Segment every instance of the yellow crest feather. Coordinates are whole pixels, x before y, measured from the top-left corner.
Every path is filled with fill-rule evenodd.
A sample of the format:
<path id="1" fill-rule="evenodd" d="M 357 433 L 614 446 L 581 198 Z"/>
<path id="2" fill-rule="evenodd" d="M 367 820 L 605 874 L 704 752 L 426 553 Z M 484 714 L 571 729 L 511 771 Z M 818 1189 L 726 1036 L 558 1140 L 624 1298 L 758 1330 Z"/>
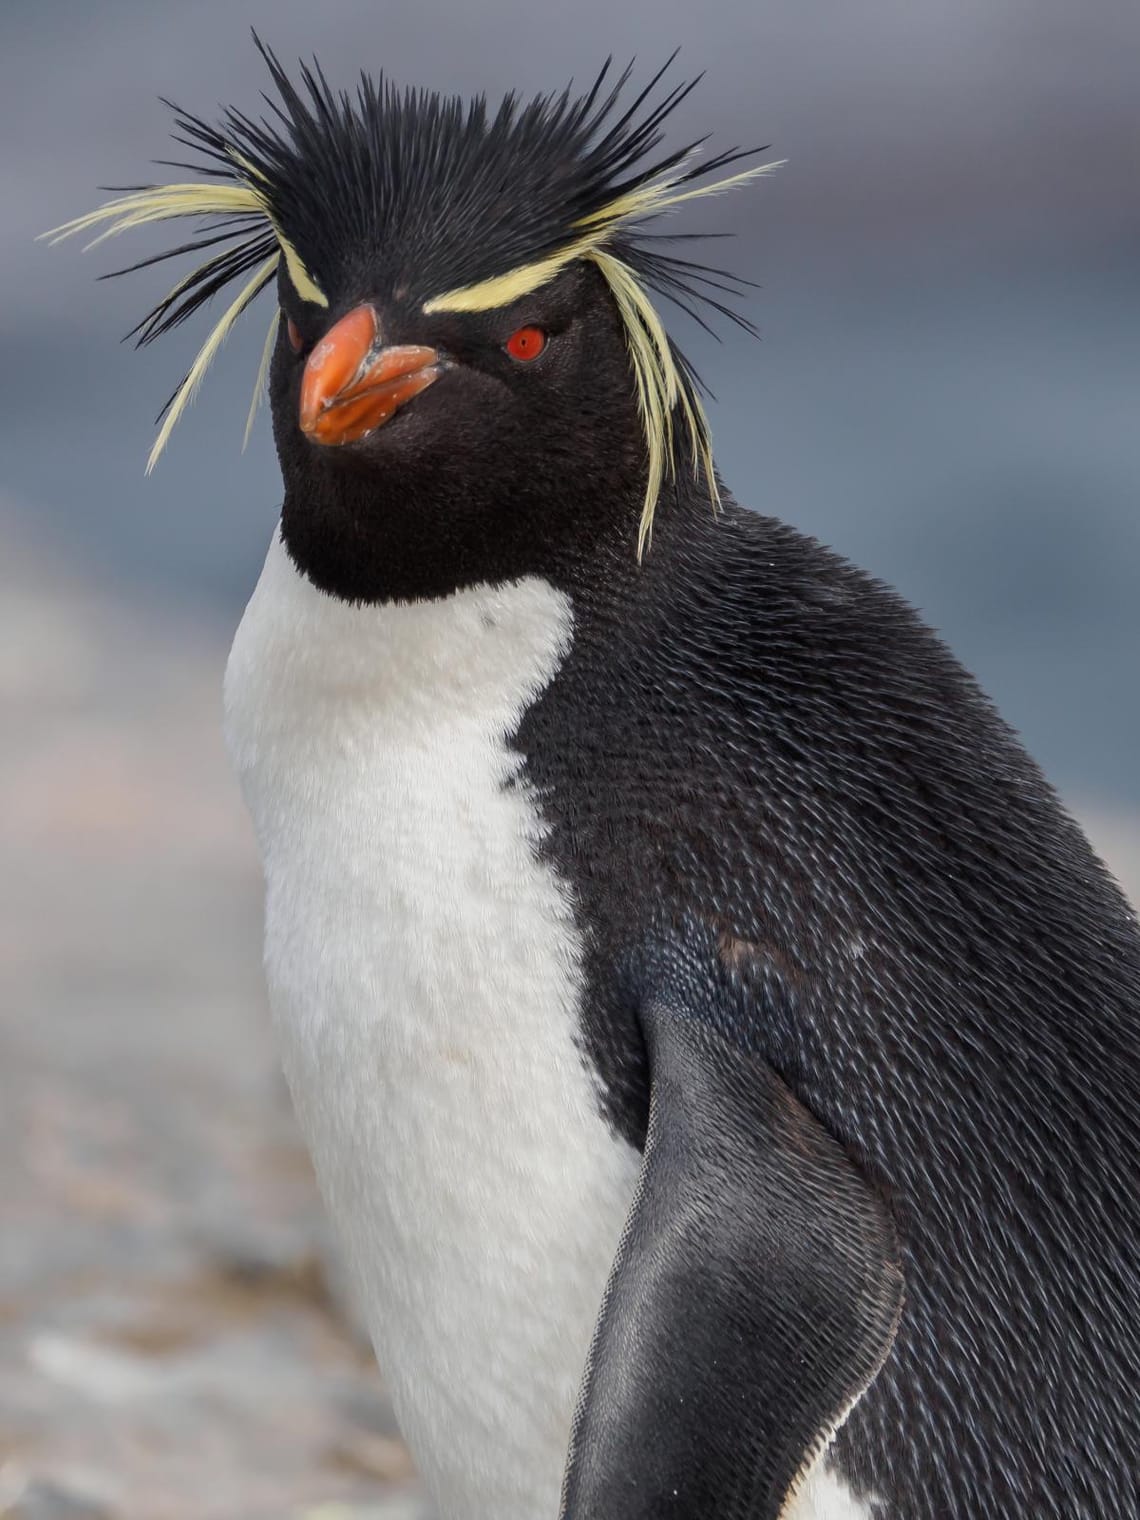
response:
<path id="1" fill-rule="evenodd" d="M 175 425 L 192 400 L 210 364 L 237 320 L 261 287 L 262 283 L 276 268 L 280 255 L 275 253 L 257 268 L 215 325 L 199 352 L 189 372 L 173 398 L 146 464 L 146 474 L 151 473 L 166 444 Z"/>
<path id="2" fill-rule="evenodd" d="M 103 223 L 109 223 L 106 229 L 84 246 L 84 251 L 137 226 L 182 216 L 223 215 L 254 212 L 264 214 L 264 203 L 257 191 L 251 186 L 191 182 L 146 188 L 126 193 L 41 235 L 53 245 L 69 237 L 92 229 Z"/>
<path id="3" fill-rule="evenodd" d="M 281 315 L 280 308 L 275 306 L 272 311 L 270 323 L 263 347 L 243 436 L 242 452 L 247 448 L 262 398 L 265 392 L 272 355 Z"/>
<path id="4" fill-rule="evenodd" d="M 192 182 L 157 186 L 128 192 L 41 235 L 53 245 L 68 237 L 102 228 L 84 247 L 85 251 L 136 227 L 184 216 L 190 217 L 253 214 L 264 217 L 273 232 L 280 250 L 260 265 L 212 329 L 170 405 L 146 464 L 146 474 L 152 471 L 181 415 L 186 411 L 208 367 L 237 320 L 283 256 L 290 280 L 302 299 L 326 308 L 328 301 L 274 220 L 263 192 L 254 185 Z M 262 355 L 242 448 L 246 447 L 267 373 L 278 316 L 277 308 Z M 220 266 L 230 255 L 228 250 L 213 256 L 177 282 L 166 298 L 166 304 L 213 267 Z"/>
<path id="5" fill-rule="evenodd" d="M 695 475 L 704 472 L 714 512 L 721 508 L 714 472 L 708 418 L 698 397 L 681 380 L 665 327 L 641 280 L 630 266 L 606 250 L 606 245 L 624 224 L 666 212 L 686 201 L 719 193 L 780 168 L 784 160 L 753 167 L 707 185 L 677 191 L 678 175 L 627 192 L 577 223 L 588 230 L 561 250 L 528 265 L 430 299 L 422 308 L 424 313 L 489 311 L 507 305 L 543 286 L 575 259 L 585 258 L 596 264 L 607 281 L 623 321 L 647 447 L 647 481 L 638 534 L 637 554 L 640 561 L 651 540 L 653 516 L 667 469 L 674 468 L 673 412 L 679 405 L 690 440 Z"/>

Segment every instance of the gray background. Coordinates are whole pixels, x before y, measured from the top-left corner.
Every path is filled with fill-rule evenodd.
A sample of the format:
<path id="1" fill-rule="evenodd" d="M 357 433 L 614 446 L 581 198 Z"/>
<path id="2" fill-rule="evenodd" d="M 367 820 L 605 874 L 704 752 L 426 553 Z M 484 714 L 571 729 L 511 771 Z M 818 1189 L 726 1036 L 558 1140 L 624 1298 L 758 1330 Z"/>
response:
<path id="1" fill-rule="evenodd" d="M 654 67 L 680 42 L 682 69 L 709 71 L 676 126 L 721 146 L 768 141 L 788 166 L 756 186 L 689 209 L 680 225 L 737 232 L 716 251 L 762 286 L 748 306 L 764 341 L 729 332 L 722 348 L 673 324 L 720 398 L 711 411 L 720 465 L 740 499 L 817 534 L 902 589 L 942 631 L 1027 739 L 1127 886 L 1140 888 L 1140 711 L 1134 674 L 1140 642 L 1140 363 L 1140 7 L 1135 0 L 804 0 L 542 4 L 534 0 L 0 0 L 0 1353 L 0 1513 L 18 1520 L 267 1520 L 421 1516 L 422 1502 L 375 1371 L 353 1335 L 309 1176 L 276 1073 L 259 969 L 260 885 L 248 829 L 220 745 L 219 685 L 227 644 L 272 529 L 280 491 L 265 415 L 245 456 L 239 444 L 268 312 L 253 314 L 230 342 L 152 479 L 142 477 L 154 416 L 205 334 L 199 321 L 140 355 L 116 341 L 174 280 L 169 268 L 99 285 L 94 276 L 168 241 L 170 230 L 83 255 L 75 243 L 49 250 L 33 235 L 97 203 L 99 184 L 138 183 L 169 150 L 164 94 L 205 115 L 220 101 L 255 109 L 264 74 L 247 35 L 251 21 L 287 60 L 316 51 L 333 81 L 349 82 L 360 65 L 447 90 L 543 90 L 592 75 L 607 52 Z"/>

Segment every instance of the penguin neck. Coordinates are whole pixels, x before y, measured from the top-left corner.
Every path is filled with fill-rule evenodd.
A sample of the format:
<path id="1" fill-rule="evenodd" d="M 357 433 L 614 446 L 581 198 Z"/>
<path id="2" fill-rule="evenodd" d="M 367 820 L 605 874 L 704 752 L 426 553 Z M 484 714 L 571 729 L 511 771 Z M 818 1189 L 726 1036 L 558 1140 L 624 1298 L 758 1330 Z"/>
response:
<path id="1" fill-rule="evenodd" d="M 341 602 L 357 605 L 436 600 L 479 585 L 497 585 L 536 577 L 574 600 L 592 605 L 618 603 L 636 592 L 651 563 L 656 581 L 679 540 L 691 542 L 713 523 L 713 512 L 705 486 L 679 465 L 677 479 L 666 482 L 656 509 L 652 539 L 640 563 L 636 551 L 644 482 L 624 479 L 605 491 L 567 479 L 542 496 L 516 489 L 505 479 L 495 505 L 454 502 L 446 492 L 434 493 L 431 481 L 342 469 L 299 479 L 287 475 L 280 536 L 291 561 L 306 579 Z"/>

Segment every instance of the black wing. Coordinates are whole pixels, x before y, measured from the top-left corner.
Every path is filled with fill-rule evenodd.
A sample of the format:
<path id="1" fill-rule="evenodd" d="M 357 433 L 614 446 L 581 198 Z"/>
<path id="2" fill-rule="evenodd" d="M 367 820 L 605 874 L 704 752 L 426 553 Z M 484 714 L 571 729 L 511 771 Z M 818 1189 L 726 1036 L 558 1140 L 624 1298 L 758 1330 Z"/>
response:
<path id="1" fill-rule="evenodd" d="M 565 1520 L 777 1520 L 792 1489 L 881 1367 L 893 1339 L 904 1291 L 888 1210 L 851 1161 L 760 1057 L 745 1052 L 717 1031 L 717 1008 L 690 1005 L 705 994 L 675 993 L 653 1000 L 642 1015 L 653 1082 L 650 1121 L 640 1182 L 610 1278 L 585 1374 L 569 1452 L 562 1507 Z"/>

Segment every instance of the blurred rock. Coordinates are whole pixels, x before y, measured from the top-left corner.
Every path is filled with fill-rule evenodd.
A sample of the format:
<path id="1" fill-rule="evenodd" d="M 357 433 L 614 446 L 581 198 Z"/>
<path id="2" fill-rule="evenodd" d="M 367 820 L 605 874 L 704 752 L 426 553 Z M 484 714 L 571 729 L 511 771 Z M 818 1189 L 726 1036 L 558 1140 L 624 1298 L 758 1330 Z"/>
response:
<path id="1" fill-rule="evenodd" d="M 19 1492 L 10 1499 L 0 1498 L 0 1520 L 115 1520 L 114 1512 L 96 1498 L 83 1492 L 80 1487 L 67 1486 L 58 1482 L 30 1479 L 19 1483 Z"/>
<path id="2" fill-rule="evenodd" d="M 431 1520 L 422 1498 L 414 1493 L 397 1493 L 379 1502 L 363 1506 L 354 1506 L 341 1504 L 321 1506 L 303 1513 L 297 1520 Z"/>

